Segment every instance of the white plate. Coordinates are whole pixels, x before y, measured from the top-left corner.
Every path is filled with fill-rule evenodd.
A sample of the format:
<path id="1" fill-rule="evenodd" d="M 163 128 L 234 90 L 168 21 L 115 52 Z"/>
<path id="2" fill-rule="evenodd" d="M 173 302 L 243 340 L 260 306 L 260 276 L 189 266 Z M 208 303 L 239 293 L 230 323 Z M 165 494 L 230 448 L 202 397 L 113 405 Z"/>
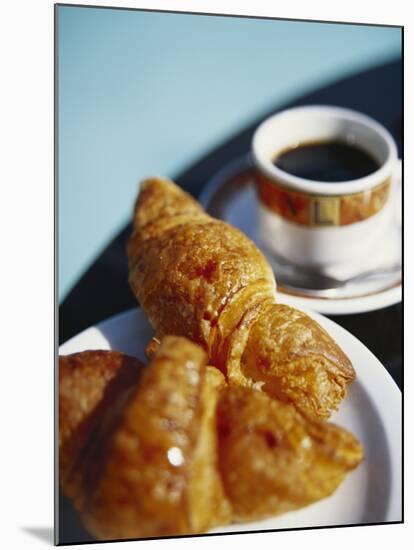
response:
<path id="1" fill-rule="evenodd" d="M 331 418 L 334 422 L 348 429 L 358 437 L 365 449 L 365 460 L 355 471 L 350 474 L 332 496 L 305 508 L 259 522 L 238 524 L 217 528 L 212 532 L 238 532 L 306 527 L 392 522 L 400 522 L 402 518 L 401 437 L 402 431 L 401 418 L 402 408 L 400 391 L 386 370 L 371 352 L 356 338 L 335 323 L 316 313 L 307 313 L 323 326 L 339 344 L 352 361 L 357 374 L 357 380 L 351 385 L 348 396 L 341 405 L 339 412 Z M 80 333 L 61 346 L 58 353 L 67 354 L 92 349 L 116 349 L 145 360 L 144 349 L 153 332 L 142 310 L 134 309 L 109 319 Z"/>
<path id="2" fill-rule="evenodd" d="M 254 241 L 267 257 L 275 272 L 276 280 L 278 282 L 278 270 L 286 270 L 278 259 L 265 249 L 257 232 L 257 199 L 254 187 L 254 174 L 249 157 L 244 156 L 229 163 L 206 185 L 200 197 L 200 202 L 212 216 L 222 219 L 241 230 Z M 366 312 L 389 306 L 401 301 L 402 294 L 401 281 L 401 271 L 383 277 L 354 281 L 332 291 L 321 293 L 311 291 L 305 295 L 299 289 L 283 287 L 283 283 L 278 283 L 278 294 L 289 295 L 290 303 L 300 308 L 307 308 L 327 314 L 346 314 Z M 339 279 L 344 279 L 368 271 L 378 270 L 385 266 L 401 264 L 402 248 L 402 237 L 401 218 L 402 212 L 401 185 L 397 184 L 394 188 L 394 193 L 391 199 L 393 203 L 394 215 L 382 242 L 372 254 L 354 264 L 349 262 L 345 265 L 333 265 L 325 273 Z"/>

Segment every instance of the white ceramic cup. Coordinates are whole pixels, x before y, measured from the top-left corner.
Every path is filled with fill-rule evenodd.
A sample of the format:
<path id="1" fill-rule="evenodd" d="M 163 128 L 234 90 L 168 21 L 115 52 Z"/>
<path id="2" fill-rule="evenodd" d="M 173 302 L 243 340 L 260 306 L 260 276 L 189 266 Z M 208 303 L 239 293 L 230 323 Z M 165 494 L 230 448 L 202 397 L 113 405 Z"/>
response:
<path id="1" fill-rule="evenodd" d="M 297 265 L 318 268 L 348 261 L 368 253 L 375 253 L 375 246 L 386 229 L 391 215 L 391 195 L 399 167 L 396 144 L 388 131 L 372 118 L 352 110 L 330 106 L 315 105 L 293 108 L 280 112 L 264 121 L 257 129 L 253 137 L 252 148 L 254 162 L 256 167 L 259 210 L 259 231 L 264 244 L 274 253 Z M 334 183 L 309 180 L 292 175 L 275 166 L 273 162 L 278 153 L 301 144 L 319 141 L 343 141 L 370 153 L 380 166 L 377 170 L 362 178 Z"/>

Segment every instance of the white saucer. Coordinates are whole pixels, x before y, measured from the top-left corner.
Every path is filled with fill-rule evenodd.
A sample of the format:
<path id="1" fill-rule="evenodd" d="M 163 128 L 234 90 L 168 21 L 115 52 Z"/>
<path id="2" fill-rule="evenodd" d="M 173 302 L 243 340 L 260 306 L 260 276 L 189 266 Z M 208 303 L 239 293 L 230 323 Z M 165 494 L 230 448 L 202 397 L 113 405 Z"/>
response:
<path id="1" fill-rule="evenodd" d="M 283 515 L 249 523 L 233 524 L 215 529 L 213 533 L 242 532 L 347 525 L 372 524 L 390 522 L 401 522 L 402 516 L 402 454 L 402 415 L 401 392 L 379 360 L 355 337 L 334 322 L 314 312 L 307 312 L 334 338 L 351 360 L 356 372 L 356 381 L 350 386 L 348 394 L 331 420 L 355 434 L 364 447 L 365 458 L 358 468 L 350 473 L 333 495 L 309 506 Z M 154 332 L 141 309 L 133 309 L 111 318 L 85 330 L 62 345 L 58 353 L 63 355 L 91 349 L 116 349 L 145 361 L 145 347 Z"/>
<path id="2" fill-rule="evenodd" d="M 222 219 L 241 230 L 254 241 L 267 257 L 274 270 L 280 296 L 288 295 L 290 305 L 308 308 L 327 314 L 346 314 L 366 312 L 390 306 L 402 300 L 402 278 L 400 270 L 380 277 L 361 279 L 349 282 L 343 286 L 327 292 L 311 291 L 304 292 L 293 284 L 288 287 L 278 280 L 278 270 L 286 269 L 281 262 L 264 248 L 257 232 L 257 199 L 254 187 L 254 169 L 248 157 L 244 156 L 228 164 L 207 184 L 200 196 L 200 202 L 212 216 Z M 396 184 L 392 198 L 394 214 L 385 238 L 375 252 L 363 261 L 359 260 L 357 264 L 336 265 L 329 268 L 324 274 L 340 279 L 344 279 L 366 271 L 379 270 L 383 267 L 402 263 L 402 228 L 401 223 L 402 213 L 401 184 Z"/>

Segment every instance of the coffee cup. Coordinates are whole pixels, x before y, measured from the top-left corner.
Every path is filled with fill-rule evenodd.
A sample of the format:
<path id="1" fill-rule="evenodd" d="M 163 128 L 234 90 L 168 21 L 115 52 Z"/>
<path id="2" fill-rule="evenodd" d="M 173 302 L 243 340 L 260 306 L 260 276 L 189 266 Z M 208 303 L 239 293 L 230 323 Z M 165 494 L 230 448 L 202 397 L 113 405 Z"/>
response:
<path id="1" fill-rule="evenodd" d="M 390 133 L 374 119 L 356 111 L 332 106 L 313 105 L 294 108 L 282 111 L 265 120 L 253 134 L 252 155 L 256 170 L 256 186 L 258 197 L 258 213 L 259 233 L 263 243 L 269 251 L 295 265 L 317 268 L 354 260 L 366 254 L 373 253 L 390 220 L 393 187 L 398 178 L 399 163 L 396 145 Z"/>

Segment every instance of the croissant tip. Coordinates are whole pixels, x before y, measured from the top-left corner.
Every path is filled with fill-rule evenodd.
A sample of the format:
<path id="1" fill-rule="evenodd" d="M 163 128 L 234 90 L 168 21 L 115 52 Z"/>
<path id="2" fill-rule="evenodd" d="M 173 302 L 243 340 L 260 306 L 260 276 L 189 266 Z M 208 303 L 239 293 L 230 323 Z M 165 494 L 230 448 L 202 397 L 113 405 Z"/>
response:
<path id="1" fill-rule="evenodd" d="M 153 186 L 169 186 L 171 185 L 176 186 L 176 185 L 173 181 L 168 178 L 160 176 L 149 176 L 142 180 L 139 184 L 141 190 L 146 189 Z"/>

